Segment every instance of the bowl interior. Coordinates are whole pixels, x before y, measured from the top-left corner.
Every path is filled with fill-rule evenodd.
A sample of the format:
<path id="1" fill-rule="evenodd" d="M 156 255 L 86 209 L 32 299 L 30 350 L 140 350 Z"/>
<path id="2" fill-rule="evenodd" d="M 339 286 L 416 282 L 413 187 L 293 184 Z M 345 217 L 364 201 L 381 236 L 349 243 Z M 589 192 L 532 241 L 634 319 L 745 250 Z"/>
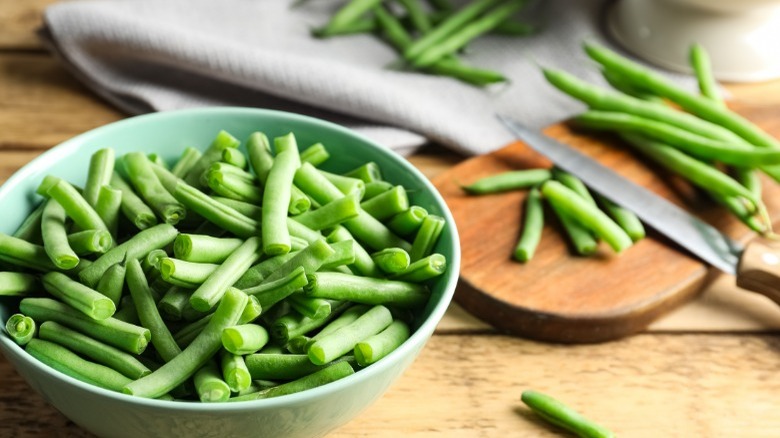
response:
<path id="1" fill-rule="evenodd" d="M 255 131 L 263 131 L 271 138 L 291 132 L 295 133 L 300 150 L 321 141 L 328 149 L 332 157 L 321 167 L 335 172 L 346 171 L 369 161 L 378 163 L 387 181 L 407 187 L 411 202 L 445 218 L 447 224 L 435 250 L 448 258 L 448 270 L 432 287 L 432 297 L 417 323 L 417 330 L 408 341 L 388 357 L 348 378 L 320 388 L 280 398 L 252 402 L 203 406 L 197 403 L 175 403 L 141 399 L 106 391 L 57 373 L 59 377 L 89 392 L 96 392 L 112 398 L 122 398 L 133 403 L 161 406 L 177 404 L 179 408 L 193 410 L 239 409 L 240 405 L 263 403 L 270 406 L 283 404 L 307 397 L 321 395 L 351 383 L 369 379 L 393 364 L 396 358 L 416 354 L 433 331 L 452 298 L 460 264 L 460 256 L 457 233 L 453 220 L 442 198 L 425 177 L 399 155 L 343 127 L 316 119 L 289 113 L 247 108 L 208 108 L 158 113 L 126 119 L 88 132 L 67 141 L 43 154 L 21 169 L 0 188 L 0 206 L 4 219 L 0 224 L 0 232 L 11 234 L 40 200 L 34 190 L 45 175 L 53 174 L 76 184 L 84 184 L 90 155 L 96 150 L 107 147 L 114 148 L 118 156 L 131 151 L 155 152 L 172 163 L 187 146 L 204 149 L 220 130 L 226 130 L 242 141 Z M 0 350 L 19 359 L 36 372 L 56 373 L 27 355 L 3 333 L 0 337 Z M 5 321 L 14 310 L 19 300 L 3 298 L 0 302 L 0 321 Z"/>

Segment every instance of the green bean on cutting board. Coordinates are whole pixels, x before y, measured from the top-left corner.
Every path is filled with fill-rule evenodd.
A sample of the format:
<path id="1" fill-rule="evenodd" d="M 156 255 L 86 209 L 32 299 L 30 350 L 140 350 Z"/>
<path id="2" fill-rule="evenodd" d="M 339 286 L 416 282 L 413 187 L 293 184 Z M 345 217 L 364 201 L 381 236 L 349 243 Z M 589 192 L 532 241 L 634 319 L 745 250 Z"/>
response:
<path id="1" fill-rule="evenodd" d="M 326 147 L 317 142 L 300 154 L 293 133 L 275 139 L 275 154 L 264 134 L 256 132 L 246 140 L 246 156 L 233 135 L 221 130 L 204 153 L 189 147 L 175 161 L 167 162 L 162 154 L 136 151 L 114 158 L 111 148 L 93 153 L 88 179 L 92 201 L 86 201 L 80 189 L 54 175 L 44 176 L 37 193 L 45 198 L 20 228 L 17 237 L 0 234 L 0 259 L 13 270 L 38 272 L 0 272 L 0 295 L 19 297 L 18 312 L 5 321 L 6 334 L 44 363 L 81 381 L 135 396 L 171 400 L 236 401 L 280 396 L 319 386 L 354 373 L 359 363 L 369 364 L 389 354 L 410 336 L 406 318 L 421 310 L 431 295 L 431 281 L 446 269 L 446 258 L 433 252 L 445 220 L 413 204 L 414 192 L 385 179 L 377 162 L 354 165 L 343 174 L 330 171 Z M 366 183 L 375 187 L 372 199 L 364 199 Z M 411 263 L 410 251 L 418 255 L 417 263 Z M 376 264 L 363 245 L 376 254 Z M 399 238 L 387 224 L 405 235 Z M 39 298 L 46 291 L 52 298 Z"/>

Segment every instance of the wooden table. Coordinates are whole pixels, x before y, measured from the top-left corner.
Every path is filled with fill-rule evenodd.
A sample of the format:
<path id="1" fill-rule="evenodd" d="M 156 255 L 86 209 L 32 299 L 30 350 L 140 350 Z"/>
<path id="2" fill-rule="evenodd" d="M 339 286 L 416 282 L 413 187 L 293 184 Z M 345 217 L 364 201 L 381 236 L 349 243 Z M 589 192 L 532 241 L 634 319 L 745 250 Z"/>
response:
<path id="1" fill-rule="evenodd" d="M 534 388 L 556 396 L 625 437 L 759 437 L 780 435 L 780 377 L 780 340 L 774 334 L 780 326 L 780 309 L 762 297 L 735 289 L 732 277 L 720 276 L 696 300 L 652 325 L 646 332 L 617 342 L 578 346 L 544 344 L 500 335 L 453 304 L 420 357 L 386 395 L 359 417 L 332 434 L 337 437 L 370 436 L 442 436 L 451 437 L 536 436 L 564 436 L 529 413 L 518 400 L 523 389 Z M 39 44 L 32 31 L 40 24 L 40 11 L 53 0 L 0 0 L 0 184 L 13 172 L 50 147 L 85 130 L 125 117 L 75 81 Z M 50 407 L 22 381 L 6 360 L 0 356 L 0 436 L 17 437 L 56 436 L 78 437 L 90 435 Z M 762 124 L 780 123 L 780 82 L 728 87 L 734 98 L 760 111 Z M 430 177 L 465 159 L 435 147 L 427 147 L 410 159 Z"/>

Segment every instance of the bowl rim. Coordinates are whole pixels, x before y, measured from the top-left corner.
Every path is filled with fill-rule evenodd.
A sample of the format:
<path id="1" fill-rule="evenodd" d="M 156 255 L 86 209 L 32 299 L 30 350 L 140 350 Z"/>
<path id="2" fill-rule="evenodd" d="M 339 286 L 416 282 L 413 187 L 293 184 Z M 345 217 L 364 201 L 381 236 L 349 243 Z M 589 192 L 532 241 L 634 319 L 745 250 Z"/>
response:
<path id="1" fill-rule="evenodd" d="M 317 118 L 290 112 L 257 108 L 230 106 L 222 106 L 164 111 L 133 116 L 103 125 L 75 136 L 52 147 L 17 170 L 0 188 L 0 200 L 26 177 L 45 162 L 55 161 L 58 156 L 76 149 L 82 144 L 107 131 L 133 125 L 143 124 L 150 120 L 162 121 L 195 115 L 247 115 L 279 117 L 314 125 L 337 132 L 365 143 L 398 164 L 422 183 L 439 206 L 451 235 L 453 253 L 448 263 L 448 269 L 441 281 L 445 281 L 442 296 L 429 315 L 403 344 L 381 360 L 347 377 L 325 385 L 297 393 L 269 399 L 251 400 L 234 403 L 209 403 L 162 400 L 139 397 L 113 391 L 83 382 L 58 371 L 33 358 L 5 334 L 0 337 L 0 351 L 14 354 L 42 372 L 93 394 L 110 398 L 118 402 L 136 404 L 150 408 L 173 408 L 187 411 L 217 413 L 222 412 L 237 412 L 262 408 L 279 408 L 297 404 L 306 400 L 322 398 L 341 391 L 352 385 L 371 378 L 392 366 L 418 346 L 422 349 L 443 316 L 452 300 L 459 275 L 461 253 L 458 233 L 454 219 L 444 199 L 428 178 L 401 155 L 367 137 L 341 125 Z"/>

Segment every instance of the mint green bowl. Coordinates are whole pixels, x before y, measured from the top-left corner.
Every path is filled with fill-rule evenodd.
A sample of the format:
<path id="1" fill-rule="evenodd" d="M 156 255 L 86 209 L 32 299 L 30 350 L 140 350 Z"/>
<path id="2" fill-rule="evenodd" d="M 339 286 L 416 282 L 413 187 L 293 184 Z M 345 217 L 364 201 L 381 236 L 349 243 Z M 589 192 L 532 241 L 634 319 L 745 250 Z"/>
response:
<path id="1" fill-rule="evenodd" d="M 335 171 L 346 171 L 369 160 L 380 164 L 386 180 L 406 186 L 413 203 L 445 218 L 447 224 L 435 250 L 447 257 L 449 267 L 432 289 L 432 296 L 408 341 L 387 357 L 347 378 L 304 392 L 272 399 L 234 403 L 208 404 L 143 399 L 113 392 L 83 383 L 58 372 L 32 358 L 3 332 L 0 336 L 0 349 L 26 381 L 52 405 L 77 424 L 99 436 L 112 437 L 143 437 L 205 436 L 214 437 L 272 436 L 289 438 L 322 436 L 349 421 L 381 396 L 414 360 L 430 337 L 452 299 L 460 265 L 460 248 L 454 221 L 443 199 L 427 179 L 401 156 L 343 127 L 324 121 L 295 114 L 265 110 L 227 107 L 156 113 L 127 119 L 98 128 L 66 141 L 37 158 L 14 174 L 0 189 L 0 210 L 3 214 L 0 232 L 12 233 L 39 200 L 33 192 L 45 174 L 53 174 L 77 184 L 84 184 L 90 155 L 99 148 L 113 147 L 118 155 L 135 150 L 159 153 L 163 158 L 173 160 L 188 146 L 204 148 L 221 128 L 242 140 L 258 129 L 272 137 L 294 132 L 302 148 L 317 142 L 323 142 L 331 153 L 331 159 L 322 167 Z M 18 300 L 0 298 L 0 320 L 4 323 L 15 310 Z M 408 402 L 416 403 L 425 398 L 423 393 L 419 398 Z"/>

